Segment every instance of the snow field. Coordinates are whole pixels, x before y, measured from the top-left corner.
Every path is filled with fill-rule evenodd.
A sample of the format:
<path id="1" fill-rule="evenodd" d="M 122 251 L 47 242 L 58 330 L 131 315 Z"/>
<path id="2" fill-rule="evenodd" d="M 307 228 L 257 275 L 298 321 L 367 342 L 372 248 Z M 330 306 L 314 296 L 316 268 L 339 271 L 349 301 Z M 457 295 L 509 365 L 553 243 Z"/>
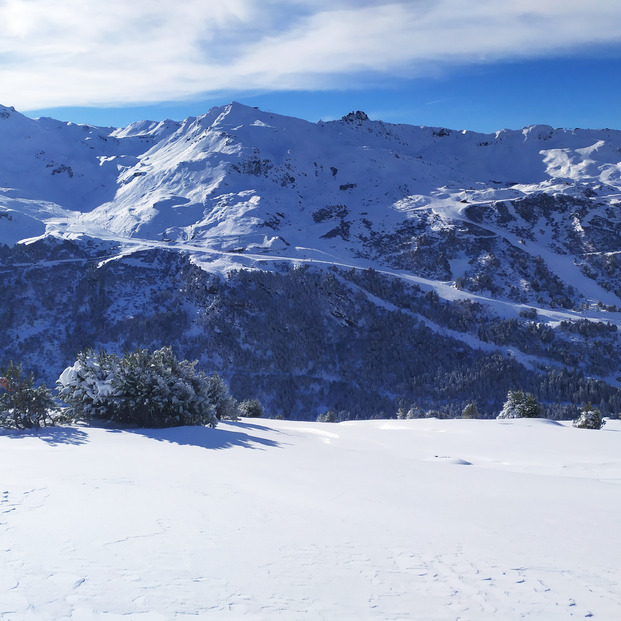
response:
<path id="1" fill-rule="evenodd" d="M 484 421 L 464 420 L 363 421 L 334 424 L 246 419 L 238 423 L 221 423 L 217 429 L 190 427 L 161 430 L 117 430 L 85 427 L 51 428 L 32 434 L 5 432 L 0 443 L 0 620 L 26 619 L 413 619 L 423 621 L 503 619 L 565 620 L 590 618 L 608 621 L 621 618 L 621 542 L 616 535 L 621 511 L 621 421 L 611 421 L 600 431 L 573 429 L 570 424 L 539 420 Z"/>

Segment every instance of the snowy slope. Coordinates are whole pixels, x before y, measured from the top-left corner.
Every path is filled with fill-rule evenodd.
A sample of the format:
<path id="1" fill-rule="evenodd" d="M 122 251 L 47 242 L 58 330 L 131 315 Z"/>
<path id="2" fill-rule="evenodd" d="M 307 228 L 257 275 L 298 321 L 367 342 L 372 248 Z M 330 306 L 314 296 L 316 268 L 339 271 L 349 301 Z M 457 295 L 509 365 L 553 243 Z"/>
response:
<path id="1" fill-rule="evenodd" d="M 0 619 L 221 619 L 392 619 L 428 621 L 519 619 L 549 621 L 590 618 L 608 621 L 621 617 L 621 547 L 617 535 L 620 500 L 619 421 L 609 421 L 602 431 L 581 430 L 544 420 L 485 421 L 467 420 L 374 421 L 327 424 L 248 419 L 238 423 L 222 423 L 217 429 L 119 430 L 78 427 L 44 429 L 36 434 L 10 432 L 0 436 L 0 535 Z"/>

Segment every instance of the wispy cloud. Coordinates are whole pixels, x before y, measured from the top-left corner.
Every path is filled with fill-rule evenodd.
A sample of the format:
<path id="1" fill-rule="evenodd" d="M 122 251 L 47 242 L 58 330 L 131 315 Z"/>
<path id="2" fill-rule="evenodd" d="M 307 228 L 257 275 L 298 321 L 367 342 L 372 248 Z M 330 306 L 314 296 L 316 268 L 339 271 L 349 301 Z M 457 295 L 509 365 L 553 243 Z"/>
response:
<path id="1" fill-rule="evenodd" d="M 370 75 L 412 77 L 428 74 L 442 66 L 551 55 L 602 44 L 621 43 L 621 3 L 617 0 L 598 0 L 592 4 L 579 0 L 409 0 L 399 1 L 365 0 L 153 0 L 106 0 L 0 0 L 0 101 L 24 110 L 67 105 L 125 105 L 197 97 L 225 91 L 307 89 L 355 86 Z"/>

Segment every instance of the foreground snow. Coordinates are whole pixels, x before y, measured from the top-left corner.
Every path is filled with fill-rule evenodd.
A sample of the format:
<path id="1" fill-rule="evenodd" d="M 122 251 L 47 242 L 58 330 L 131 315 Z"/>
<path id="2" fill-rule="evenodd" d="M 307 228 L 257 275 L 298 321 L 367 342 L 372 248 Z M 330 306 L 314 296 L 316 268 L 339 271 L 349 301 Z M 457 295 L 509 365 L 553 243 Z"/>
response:
<path id="1" fill-rule="evenodd" d="M 589 617 L 605 621 L 621 618 L 621 542 L 617 533 L 621 508 L 621 422 L 611 420 L 602 431 L 588 431 L 545 420 L 486 421 L 464 420 L 373 421 L 327 424 L 264 420 L 223 423 L 217 429 L 195 428 L 119 431 L 79 427 L 45 429 L 37 434 L 5 433 L 0 440 L 0 619 L 276 619 L 417 619 L 424 620 L 539 619 L 547 621 Z"/>

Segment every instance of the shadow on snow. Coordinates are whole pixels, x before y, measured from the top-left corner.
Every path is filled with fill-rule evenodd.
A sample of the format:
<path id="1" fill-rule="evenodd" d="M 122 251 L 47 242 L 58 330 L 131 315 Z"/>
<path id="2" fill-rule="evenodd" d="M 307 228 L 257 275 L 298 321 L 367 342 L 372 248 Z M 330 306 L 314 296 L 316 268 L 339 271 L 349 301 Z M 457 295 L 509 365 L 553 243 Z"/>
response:
<path id="1" fill-rule="evenodd" d="M 107 424 L 99 424 L 93 423 L 88 427 L 96 427 L 103 428 L 110 433 L 130 433 L 140 435 L 155 440 L 180 445 L 195 446 L 207 449 L 225 449 L 235 447 L 258 449 L 281 446 L 280 442 L 258 436 L 247 432 L 252 430 L 270 432 L 276 431 L 261 425 L 248 423 L 227 421 L 226 425 L 236 429 L 226 429 L 219 426 L 215 429 L 201 426 L 191 426 L 156 428 L 111 427 Z M 86 430 L 75 426 L 51 426 L 38 429 L 19 430 L 15 429 L 0 430 L 0 435 L 14 439 L 29 437 L 36 438 L 52 446 L 65 445 L 84 445 L 90 440 Z"/>
<path id="2" fill-rule="evenodd" d="M 282 434 L 286 432 L 274 428 L 259 424 L 255 423 L 246 422 L 246 420 L 242 421 L 234 421 L 226 420 L 225 423 L 226 425 L 243 429 L 250 429 L 269 432 L 273 433 Z"/>
<path id="3" fill-rule="evenodd" d="M 10 429 L 1 434 L 8 438 L 19 439 L 26 437 L 34 437 L 52 446 L 63 445 L 81 445 L 88 442 L 88 435 L 84 430 L 71 426 L 52 426 L 48 427 L 42 427 L 38 429 L 28 429 L 24 430 Z"/>
<path id="4" fill-rule="evenodd" d="M 226 429 L 220 427 L 212 428 L 197 426 L 186 426 L 182 427 L 120 429 L 108 429 L 112 434 L 121 432 L 137 434 L 155 440 L 179 445 L 192 446 L 215 450 L 239 447 L 262 450 L 267 447 L 279 447 L 281 443 L 247 433 L 242 430 L 238 431 Z M 247 425 L 240 424 L 241 430 L 245 427 L 269 430 L 268 428 L 252 425 Z"/>

